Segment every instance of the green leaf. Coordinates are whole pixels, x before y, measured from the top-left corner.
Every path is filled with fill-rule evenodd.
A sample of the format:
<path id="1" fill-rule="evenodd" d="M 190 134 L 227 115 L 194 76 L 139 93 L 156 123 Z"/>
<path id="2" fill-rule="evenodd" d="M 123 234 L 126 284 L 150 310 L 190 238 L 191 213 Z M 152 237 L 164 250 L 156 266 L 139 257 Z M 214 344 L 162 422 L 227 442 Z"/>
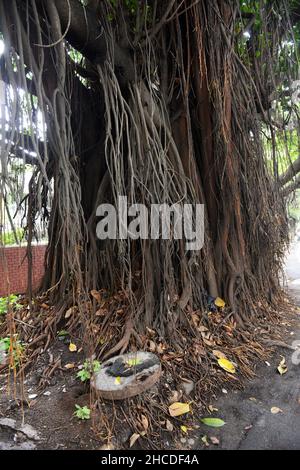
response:
<path id="1" fill-rule="evenodd" d="M 64 337 L 69 335 L 68 331 L 64 330 L 62 330 L 58 332 L 58 337 Z"/>
<path id="2" fill-rule="evenodd" d="M 9 306 L 14 309 L 19 309 L 23 307 L 18 302 L 19 298 L 17 295 L 13 294 L 9 295 L 11 296 L 5 297 L 0 297 L 0 315 L 4 315 L 7 313 Z"/>
<path id="3" fill-rule="evenodd" d="M 87 369 L 84 369 L 80 370 L 77 374 L 77 378 L 80 378 L 81 381 L 84 382 L 90 379 L 90 375 L 89 371 L 85 370 Z"/>
<path id="4" fill-rule="evenodd" d="M 87 406 L 80 407 L 79 405 L 75 404 L 76 412 L 75 410 L 74 414 L 77 418 L 82 420 L 86 420 L 90 419 L 90 415 L 91 411 Z"/>
<path id="5" fill-rule="evenodd" d="M 201 419 L 201 422 L 206 425 L 210 427 L 218 428 L 223 426 L 226 424 L 222 419 L 216 418 L 205 418 Z"/>

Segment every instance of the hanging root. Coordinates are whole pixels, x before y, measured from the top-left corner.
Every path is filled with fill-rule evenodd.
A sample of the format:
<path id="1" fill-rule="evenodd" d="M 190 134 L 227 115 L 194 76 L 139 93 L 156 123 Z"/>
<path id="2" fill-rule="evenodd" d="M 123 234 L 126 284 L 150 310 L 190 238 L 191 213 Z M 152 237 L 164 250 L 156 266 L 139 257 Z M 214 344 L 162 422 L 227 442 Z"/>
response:
<path id="1" fill-rule="evenodd" d="M 16 331 L 26 345 L 27 364 L 32 364 L 41 350 L 52 344 L 60 327 L 81 338 L 87 358 L 95 355 L 101 359 L 130 350 L 144 349 L 157 353 L 176 387 L 182 378 L 195 378 L 197 399 L 215 389 L 219 377 L 212 351 L 221 350 L 237 363 L 244 377 L 251 377 L 251 361 L 265 356 L 263 341 L 270 332 L 269 325 L 278 324 L 278 313 L 283 303 L 280 278 L 288 236 L 286 208 L 279 185 L 278 167 L 281 148 L 274 136 L 278 126 L 273 115 L 284 123 L 287 113 L 279 105 L 278 76 L 282 75 L 278 58 L 286 44 L 294 35 L 286 2 L 270 2 L 260 9 L 261 23 L 255 26 L 249 39 L 244 38 L 245 20 L 242 2 L 199 1 L 137 2 L 130 10 L 126 2 L 100 1 L 96 10 L 77 2 L 76 15 L 65 15 L 64 2 L 1 0 L 0 5 L 0 27 L 5 39 L 5 54 L 1 63 L 1 77 L 9 86 L 6 95 L 10 127 L 1 143 L 0 197 L 4 201 L 12 185 L 7 170 L 17 157 L 21 168 L 17 178 L 18 191 L 29 160 L 35 164 L 27 198 L 22 197 L 18 204 L 25 212 L 29 237 L 29 262 L 31 243 L 38 220 L 47 225 L 49 240 L 46 258 L 46 271 L 39 297 L 14 314 L 0 327 L 2 335 Z M 144 204 L 148 209 L 154 204 L 203 204 L 205 208 L 205 242 L 202 250 L 186 251 L 186 239 L 97 240 L 97 207 L 104 202 L 117 205 L 119 196 L 127 196 L 129 204 Z M 294 51 L 290 51 L 284 70 L 288 70 L 290 84 L 298 76 Z M 217 295 L 225 300 L 226 309 L 218 308 L 213 304 Z M 272 114 L 270 88 L 274 91 L 273 103 L 280 108 Z M 58 366 L 55 362 L 46 373 L 52 375 Z M 260 56 L 256 55 L 257 41 L 260 45 Z M 72 43 L 81 50 L 85 57 L 72 47 Z"/>

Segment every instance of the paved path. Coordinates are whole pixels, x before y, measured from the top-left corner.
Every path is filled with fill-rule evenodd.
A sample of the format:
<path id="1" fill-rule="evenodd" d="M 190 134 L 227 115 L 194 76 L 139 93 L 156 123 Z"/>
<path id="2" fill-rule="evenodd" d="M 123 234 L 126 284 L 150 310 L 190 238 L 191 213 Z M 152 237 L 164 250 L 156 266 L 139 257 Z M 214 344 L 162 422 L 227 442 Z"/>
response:
<path id="1" fill-rule="evenodd" d="M 213 436 L 219 438 L 220 446 L 212 446 L 208 448 L 220 449 L 263 450 L 300 450 L 300 366 L 294 362 L 300 362 L 300 353 L 292 360 L 293 350 L 278 348 L 273 358 L 269 361 L 270 366 L 264 363 L 258 369 L 256 379 L 250 382 L 244 391 L 230 393 L 221 397 L 214 406 L 220 411 L 214 413 L 226 422 L 225 426 L 219 429 L 214 429 L 201 426 L 201 432 L 209 437 Z M 300 243 L 292 245 L 286 264 L 286 272 L 290 293 L 295 298 L 296 304 L 300 307 Z M 291 345 L 296 340 L 300 341 L 300 312 L 299 315 L 299 323 L 294 328 L 290 337 L 285 341 Z M 288 372 L 282 376 L 277 372 L 277 367 L 281 359 L 281 355 L 285 356 L 288 367 Z M 275 415 L 271 413 L 271 407 L 279 407 L 283 412 Z"/>

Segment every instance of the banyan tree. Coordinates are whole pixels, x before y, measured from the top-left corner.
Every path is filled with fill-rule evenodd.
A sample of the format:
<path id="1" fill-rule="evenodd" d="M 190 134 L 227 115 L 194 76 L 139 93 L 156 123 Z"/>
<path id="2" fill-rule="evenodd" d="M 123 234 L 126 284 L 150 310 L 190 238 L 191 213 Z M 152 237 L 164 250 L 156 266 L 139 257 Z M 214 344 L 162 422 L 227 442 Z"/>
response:
<path id="1" fill-rule="evenodd" d="M 29 270 L 36 220 L 42 220 L 48 228 L 48 239 L 44 278 L 37 295 L 44 303 L 38 302 L 29 286 L 29 309 L 34 312 L 35 338 L 28 346 L 29 356 L 38 345 L 47 348 L 61 324 L 71 332 L 79 328 L 85 347 L 100 359 L 121 351 L 157 346 L 160 355 L 195 377 L 199 388 L 211 357 L 207 351 L 217 345 L 225 345 L 246 375 L 250 374 L 246 357 L 263 353 L 263 342 L 280 309 L 282 261 L 288 239 L 287 199 L 299 185 L 299 163 L 288 150 L 297 144 L 299 123 L 298 77 L 299 23 L 300 10 L 297 2 L 286 0 L 89 0 L 0 0 L 0 29 L 5 52 L 1 55 L 0 78 L 5 85 L 5 100 L 1 117 L 1 195 L 9 192 L 9 173 L 12 163 L 19 165 L 18 182 L 29 164 L 33 175 L 18 208 L 23 211 L 28 247 Z M 205 241 L 202 250 L 187 251 L 184 239 L 131 239 L 99 240 L 96 233 L 98 205 L 106 203 L 117 205 L 119 196 L 126 196 L 130 204 L 203 204 L 205 208 Z M 26 339 L 33 333 L 19 323 L 20 333 Z M 224 299 L 226 308 L 215 306 L 214 298 Z M 239 353 L 246 343 L 247 355 Z"/>

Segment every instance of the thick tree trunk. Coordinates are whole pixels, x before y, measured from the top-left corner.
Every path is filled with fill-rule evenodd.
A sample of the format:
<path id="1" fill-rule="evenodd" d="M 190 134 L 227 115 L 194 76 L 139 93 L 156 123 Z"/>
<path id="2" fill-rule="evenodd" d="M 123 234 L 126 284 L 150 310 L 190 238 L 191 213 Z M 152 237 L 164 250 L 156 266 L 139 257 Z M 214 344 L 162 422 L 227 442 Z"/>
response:
<path id="1" fill-rule="evenodd" d="M 247 322 L 261 298 L 268 299 L 278 279 L 282 246 L 286 238 L 285 212 L 278 186 L 273 180 L 263 156 L 261 141 L 261 126 L 257 116 L 257 103 L 263 99 L 248 68 L 250 61 L 237 51 L 240 46 L 243 19 L 237 2 L 201 1 L 191 5 L 187 2 L 150 2 L 147 9 L 142 1 L 130 12 L 123 4 L 114 9 L 111 2 L 99 2 L 97 9 L 85 8 L 78 0 L 47 2 L 40 0 L 1 2 L 3 30 L 19 55 L 23 52 L 18 86 L 26 86 L 28 69 L 33 73 L 32 83 L 40 106 L 46 117 L 49 158 L 40 154 L 42 179 L 45 190 L 47 177 L 53 180 L 54 192 L 49 229 L 49 243 L 43 289 L 51 293 L 53 302 L 63 298 L 82 305 L 89 300 L 91 289 L 125 290 L 129 306 L 126 339 L 132 324 L 142 331 L 153 326 L 177 344 L 183 343 L 180 332 L 182 325 L 194 333 L 190 312 L 201 310 L 204 316 L 210 304 L 209 296 L 222 296 L 237 320 Z M 96 207 L 103 202 L 115 203 L 118 195 L 127 195 L 131 202 L 152 203 L 201 203 L 205 205 L 205 246 L 201 252 L 189 253 L 184 250 L 184 241 L 173 240 L 119 241 L 100 242 L 96 236 Z M 71 62 L 70 45 L 82 52 L 84 59 L 80 65 Z M 10 69 L 9 81 L 15 77 Z M 280 40 L 274 47 L 278 53 Z M 12 68 L 8 56 L 6 66 Z M 77 77 L 81 70 L 84 79 Z"/>

